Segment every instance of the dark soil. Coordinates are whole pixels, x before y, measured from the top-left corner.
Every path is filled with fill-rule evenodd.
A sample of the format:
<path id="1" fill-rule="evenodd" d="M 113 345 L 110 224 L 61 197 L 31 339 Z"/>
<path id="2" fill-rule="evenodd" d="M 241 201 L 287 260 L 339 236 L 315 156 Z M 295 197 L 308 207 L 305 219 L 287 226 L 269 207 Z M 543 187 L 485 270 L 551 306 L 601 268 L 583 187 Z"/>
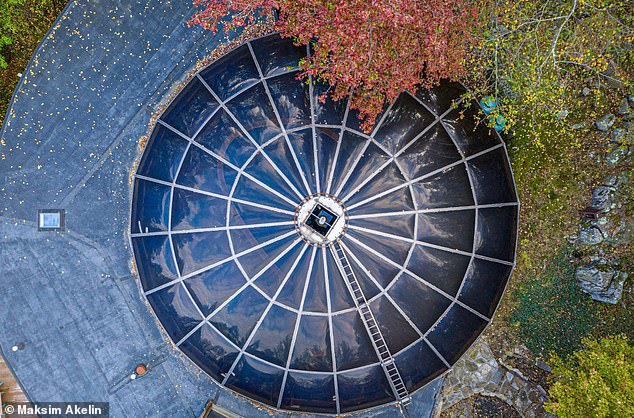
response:
<path id="1" fill-rule="evenodd" d="M 505 402 L 497 398 L 493 397 L 481 396 L 477 395 L 474 396 L 472 409 L 474 417 L 499 418 L 520 418 L 521 416 L 516 410 Z"/>
<path id="2" fill-rule="evenodd" d="M 505 363 L 509 366 L 517 369 L 530 381 L 535 384 L 541 385 L 545 390 L 548 390 L 548 382 L 547 380 L 549 375 L 550 374 L 535 365 L 530 361 L 524 358 L 518 357 L 510 357 L 505 360 Z"/>
<path id="3" fill-rule="evenodd" d="M 462 401 L 450 408 L 442 412 L 441 418 L 521 418 L 521 415 L 514 408 L 498 398 L 479 395 L 475 395 Z"/>

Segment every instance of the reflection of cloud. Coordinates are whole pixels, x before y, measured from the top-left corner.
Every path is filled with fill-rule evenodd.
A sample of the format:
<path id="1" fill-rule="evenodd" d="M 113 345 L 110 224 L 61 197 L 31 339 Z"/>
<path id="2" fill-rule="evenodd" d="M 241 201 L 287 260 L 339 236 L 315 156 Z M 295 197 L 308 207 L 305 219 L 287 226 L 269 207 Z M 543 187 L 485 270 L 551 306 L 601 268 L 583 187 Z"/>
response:
<path id="1" fill-rule="evenodd" d="M 163 244 L 150 249 L 149 257 L 150 261 L 157 273 L 169 278 L 176 278 L 177 273 L 173 267 L 173 261 L 171 247 L 170 248 L 168 237 L 164 235 L 163 240 Z M 144 250 L 148 251 L 147 245 Z"/>
<path id="2" fill-rule="evenodd" d="M 177 258 L 182 266 L 181 274 L 187 274 L 204 267 L 214 262 L 230 256 L 230 251 L 227 239 L 226 232 L 221 231 L 215 232 L 205 232 L 184 234 L 172 235 L 173 239 Z"/>
<path id="3" fill-rule="evenodd" d="M 362 320 L 356 311 L 333 316 L 333 325 L 335 329 L 334 335 L 335 341 L 335 357 L 339 366 L 344 363 L 348 364 L 347 368 L 359 366 L 369 362 L 379 361 L 373 354 L 371 343 L 363 326 Z"/>
<path id="4" fill-rule="evenodd" d="M 434 244 L 441 245 L 451 248 L 458 246 L 464 250 L 470 250 L 473 243 L 473 233 L 475 214 L 475 209 L 470 211 L 448 212 L 425 214 L 419 214 L 419 241 L 427 241 Z"/>
<path id="5" fill-rule="evenodd" d="M 171 301 L 169 303 L 177 317 L 178 320 L 185 322 L 184 327 L 186 329 L 190 326 L 196 326 L 202 319 L 185 290 L 182 283 L 178 283 L 167 290 L 167 291 L 171 297 Z"/>

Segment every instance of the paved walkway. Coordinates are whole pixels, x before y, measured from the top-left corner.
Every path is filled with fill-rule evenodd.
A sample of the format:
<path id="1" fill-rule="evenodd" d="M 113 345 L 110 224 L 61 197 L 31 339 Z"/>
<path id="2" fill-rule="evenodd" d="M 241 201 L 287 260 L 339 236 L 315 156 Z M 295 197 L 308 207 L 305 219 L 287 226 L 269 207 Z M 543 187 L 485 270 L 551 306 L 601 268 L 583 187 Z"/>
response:
<path id="1" fill-rule="evenodd" d="M 192 13 L 191 0 L 84 0 L 71 3 L 38 49 L 19 86 L 1 134 L 0 153 L 0 312 L 0 343 L 25 392 L 34 401 L 110 401 L 111 416 L 156 416 L 177 417 L 198 416 L 211 398 L 226 408 L 248 417 L 270 416 L 249 402 L 222 389 L 167 343 L 149 308 L 143 303 L 136 277 L 131 273 L 127 234 L 131 192 L 129 174 L 138 153 L 137 144 L 165 97 L 193 70 L 197 61 L 209 55 L 223 38 L 185 25 Z M 38 232 L 36 222 L 37 209 L 60 208 L 66 209 L 67 233 Z M 410 416 L 428 417 L 437 384 L 416 393 Z M 142 379 L 130 380 L 129 375 L 138 362 L 150 364 L 150 373 Z M 366 416 L 397 416 L 394 405 L 376 410 Z M 24 349 L 12 353 L 9 347 L 24 342 Z"/>

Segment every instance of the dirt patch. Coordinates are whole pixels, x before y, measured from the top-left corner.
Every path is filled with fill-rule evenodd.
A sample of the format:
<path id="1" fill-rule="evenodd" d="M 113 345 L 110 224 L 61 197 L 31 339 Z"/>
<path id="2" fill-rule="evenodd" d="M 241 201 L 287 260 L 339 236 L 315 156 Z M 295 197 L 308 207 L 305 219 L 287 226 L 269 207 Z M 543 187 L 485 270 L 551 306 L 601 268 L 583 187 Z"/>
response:
<path id="1" fill-rule="evenodd" d="M 531 361 L 524 358 L 516 357 L 511 357 L 505 360 L 505 364 L 520 371 L 524 377 L 533 383 L 542 386 L 547 392 L 548 388 L 548 380 L 549 373 L 548 373 L 535 365 Z"/>
<path id="2" fill-rule="evenodd" d="M 522 418 L 518 411 L 500 399 L 494 397 L 478 395 L 475 395 L 460 402 L 447 410 L 442 412 L 441 418 Z"/>

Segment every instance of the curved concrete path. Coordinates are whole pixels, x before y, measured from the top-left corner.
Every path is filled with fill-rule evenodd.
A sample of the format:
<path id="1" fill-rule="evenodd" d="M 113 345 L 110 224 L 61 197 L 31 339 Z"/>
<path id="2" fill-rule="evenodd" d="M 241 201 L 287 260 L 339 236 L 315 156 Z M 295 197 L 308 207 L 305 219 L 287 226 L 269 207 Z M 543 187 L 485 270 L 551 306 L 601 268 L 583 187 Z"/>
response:
<path id="1" fill-rule="evenodd" d="M 153 315 L 143 301 L 137 279 L 130 267 L 131 256 L 127 236 L 131 191 L 129 175 L 138 152 L 137 142 L 147 131 L 150 120 L 170 92 L 224 39 L 185 24 L 193 12 L 191 0 L 87 0 L 71 2 L 36 52 L 19 85 L 0 135 L 0 345 L 27 395 L 34 401 L 110 401 L 111 417 L 137 417 L 150 416 L 183 417 L 199 416 L 209 399 L 247 418 L 271 415 L 223 389 L 167 343 Z M 37 232 L 37 209 L 63 208 L 66 212 L 66 233 Z M 408 414 L 414 417 L 429 416 L 439 381 L 416 393 Z M 130 371 L 141 361 L 150 365 L 152 371 L 142 379 L 129 380 Z M 392 405 L 363 414 L 367 416 L 395 417 L 399 412 Z M 12 353 L 11 346 L 24 342 L 24 349 Z"/>

